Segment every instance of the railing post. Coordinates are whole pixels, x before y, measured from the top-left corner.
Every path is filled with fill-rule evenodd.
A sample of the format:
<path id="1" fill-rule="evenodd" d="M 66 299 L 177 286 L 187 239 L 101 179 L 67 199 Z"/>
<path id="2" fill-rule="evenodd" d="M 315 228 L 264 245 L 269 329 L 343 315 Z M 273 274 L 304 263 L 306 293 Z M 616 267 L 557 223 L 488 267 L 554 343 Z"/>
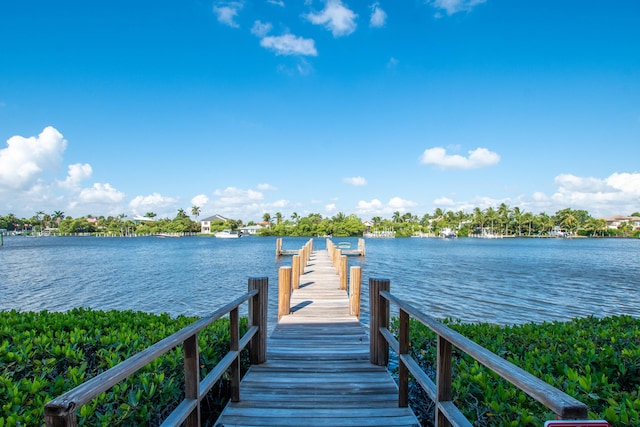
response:
<path id="1" fill-rule="evenodd" d="M 377 279 L 369 278 L 369 284 L 370 318 L 370 362 L 375 365 L 384 366 L 388 365 L 389 351 L 389 345 L 386 340 L 378 330 L 382 327 L 389 328 L 389 304 L 387 300 L 380 295 L 380 291 L 390 291 L 390 279 Z"/>
<path id="2" fill-rule="evenodd" d="M 361 278 L 362 276 L 361 267 L 357 266 L 353 266 L 350 268 L 349 289 L 350 315 L 360 318 L 360 308 L 361 286 Z"/>
<path id="3" fill-rule="evenodd" d="M 451 401 L 452 397 L 452 344 L 441 336 L 438 336 L 437 353 L 436 393 L 435 427 L 448 427 L 451 425 L 446 417 L 438 408 L 438 402 L 444 402 Z"/>
<path id="4" fill-rule="evenodd" d="M 291 267 L 285 266 L 279 268 L 278 281 L 278 320 L 280 320 L 282 316 L 290 314 L 291 281 Z"/>
<path id="5" fill-rule="evenodd" d="M 399 407 L 408 407 L 409 399 L 409 372 L 407 367 L 400 356 L 404 355 L 408 355 L 409 349 L 409 314 L 404 310 L 400 308 L 399 329 L 399 359 L 398 382 L 399 394 L 398 403 Z"/>
<path id="6" fill-rule="evenodd" d="M 348 277 L 347 278 L 348 263 L 347 256 L 343 255 L 339 259 L 338 263 L 340 280 L 340 289 L 345 290 L 347 289 L 347 285 Z"/>
<path id="7" fill-rule="evenodd" d="M 44 413 L 45 423 L 47 427 L 76 427 L 77 425 L 76 407 L 70 408 L 54 407 L 46 404 Z"/>
<path id="8" fill-rule="evenodd" d="M 185 386 L 185 399 L 199 400 L 199 388 L 200 384 L 199 371 L 198 337 L 197 333 L 195 333 L 188 338 L 183 342 L 184 364 Z M 200 404 L 198 403 L 195 409 L 187 418 L 185 422 L 185 426 L 190 427 L 200 427 Z"/>
<path id="9" fill-rule="evenodd" d="M 230 367 L 231 387 L 231 402 L 240 402 L 240 376 L 241 372 L 240 365 L 239 339 L 240 335 L 239 330 L 239 316 L 238 309 L 237 307 L 230 312 L 230 351 L 238 353 Z"/>
<path id="10" fill-rule="evenodd" d="M 268 284 L 268 277 L 260 277 L 258 278 L 249 278 L 248 285 L 248 290 L 251 291 L 257 289 L 259 293 L 249 300 L 249 322 L 251 326 L 258 326 L 258 331 L 251 340 L 249 348 L 250 364 L 260 364 L 266 362 L 267 344 Z"/>

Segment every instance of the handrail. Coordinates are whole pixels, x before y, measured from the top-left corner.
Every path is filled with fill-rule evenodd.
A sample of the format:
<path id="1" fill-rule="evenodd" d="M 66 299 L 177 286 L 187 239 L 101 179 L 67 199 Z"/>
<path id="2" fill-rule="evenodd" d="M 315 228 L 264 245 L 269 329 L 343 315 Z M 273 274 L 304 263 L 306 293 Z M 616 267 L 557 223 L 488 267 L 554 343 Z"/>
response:
<path id="1" fill-rule="evenodd" d="M 185 379 L 185 398 L 164 422 L 163 426 L 178 425 L 186 421 L 186 426 L 200 426 L 200 401 L 227 369 L 231 368 L 232 401 L 239 401 L 240 365 L 240 352 L 249 346 L 251 363 L 258 364 L 266 361 L 266 336 L 268 296 L 268 278 L 249 278 L 247 293 L 221 307 L 206 317 L 200 319 L 91 379 L 47 403 L 44 409 L 46 427 L 68 427 L 77 425 L 76 411 L 97 396 L 138 371 L 177 346 L 183 343 Z M 199 376 L 198 332 L 229 313 L 231 342 L 230 350 L 201 382 Z M 239 337 L 239 322 L 238 307 L 249 301 L 249 328 L 243 336 Z"/>
<path id="2" fill-rule="evenodd" d="M 589 410 L 586 405 L 460 334 L 421 311 L 409 303 L 389 293 L 390 281 L 385 279 L 370 279 L 371 325 L 371 362 L 380 365 L 387 365 L 389 345 L 398 355 L 399 363 L 399 406 L 408 406 L 408 376 L 410 372 L 436 405 L 436 425 L 470 426 L 471 425 L 453 403 L 451 389 L 452 361 L 452 346 L 456 347 L 554 412 L 558 419 L 587 419 Z M 417 362 L 409 354 L 409 317 L 415 318 L 438 335 L 437 378 L 435 384 L 424 372 Z M 389 303 L 395 304 L 399 310 L 399 338 L 397 341 L 389 329 Z"/>

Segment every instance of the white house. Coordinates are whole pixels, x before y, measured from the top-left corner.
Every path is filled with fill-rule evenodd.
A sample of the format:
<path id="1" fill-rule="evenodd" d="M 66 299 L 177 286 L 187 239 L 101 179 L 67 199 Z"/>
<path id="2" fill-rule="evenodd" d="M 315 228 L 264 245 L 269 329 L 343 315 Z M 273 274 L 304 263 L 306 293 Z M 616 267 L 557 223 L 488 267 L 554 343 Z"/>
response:
<path id="1" fill-rule="evenodd" d="M 205 218 L 200 221 L 201 223 L 201 233 L 204 234 L 211 234 L 211 223 L 217 221 L 225 221 L 228 219 L 220 215 L 216 214 L 215 215 Z"/>

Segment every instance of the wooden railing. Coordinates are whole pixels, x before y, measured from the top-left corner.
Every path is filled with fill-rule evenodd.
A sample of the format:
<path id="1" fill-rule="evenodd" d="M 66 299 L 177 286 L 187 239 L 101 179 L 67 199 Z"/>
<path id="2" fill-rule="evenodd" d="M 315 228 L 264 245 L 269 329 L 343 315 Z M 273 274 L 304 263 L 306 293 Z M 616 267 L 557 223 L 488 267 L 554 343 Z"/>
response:
<path id="1" fill-rule="evenodd" d="M 407 302 L 396 297 L 390 293 L 390 281 L 386 279 L 369 279 L 370 299 L 370 363 L 383 366 L 388 365 L 389 345 L 398 356 L 399 365 L 398 380 L 399 396 L 398 400 L 399 406 L 406 407 L 408 403 L 409 381 L 409 372 L 436 405 L 435 416 L 435 425 L 439 427 L 450 426 L 473 426 L 456 407 L 452 399 L 452 347 L 456 347 L 518 388 L 545 406 L 556 414 L 557 419 L 588 419 L 588 409 L 586 405 L 529 373 L 491 352 L 420 311 Z M 438 334 L 436 384 L 432 381 L 415 360 L 409 354 L 409 320 L 411 316 Z M 390 302 L 399 308 L 399 336 L 398 341 L 389 330 L 389 322 Z"/>
<path id="2" fill-rule="evenodd" d="M 259 364 L 266 361 L 268 289 L 268 277 L 248 279 L 248 292 L 217 310 L 210 315 L 199 320 L 73 389 L 46 404 L 45 409 L 45 422 L 47 427 L 68 427 L 77 425 L 76 411 L 97 396 L 138 371 L 178 345 L 183 344 L 185 381 L 184 386 L 185 398 L 164 421 L 162 426 L 175 426 L 183 424 L 188 427 L 200 426 L 200 402 L 225 372 L 230 368 L 231 394 L 231 401 L 240 401 L 240 352 L 248 346 L 251 364 Z M 230 321 L 230 350 L 201 382 L 199 376 L 200 367 L 198 343 L 198 333 L 228 313 Z M 239 319 L 239 306 L 248 301 L 249 327 L 246 333 L 240 338 Z"/>

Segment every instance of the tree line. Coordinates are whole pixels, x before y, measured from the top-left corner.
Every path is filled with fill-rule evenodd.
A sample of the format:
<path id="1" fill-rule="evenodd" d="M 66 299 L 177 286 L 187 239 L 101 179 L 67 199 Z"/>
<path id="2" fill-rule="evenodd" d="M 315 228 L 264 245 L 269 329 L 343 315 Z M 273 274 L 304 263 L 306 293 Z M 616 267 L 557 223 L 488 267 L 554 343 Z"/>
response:
<path id="1" fill-rule="evenodd" d="M 615 230 L 609 229 L 604 219 L 592 217 L 586 210 L 561 209 L 551 216 L 544 212 L 536 214 L 524 211 L 518 207 L 511 208 L 504 203 L 497 207 L 490 207 L 484 210 L 477 207 L 471 212 L 444 210 L 438 207 L 432 214 L 426 213 L 420 217 L 409 212 L 405 213 L 396 212 L 389 218 L 377 216 L 364 221 L 354 214 L 346 215 L 341 212 L 328 218 L 316 212 L 302 217 L 294 211 L 289 218 L 278 212 L 272 217 L 270 213 L 264 213 L 260 236 L 361 236 L 368 231 L 393 231 L 397 237 L 406 237 L 422 233 L 437 235 L 444 229 L 455 230 L 460 238 L 485 232 L 506 236 L 528 237 L 549 235 L 557 229 L 568 235 L 601 237 L 608 236 L 638 237 L 639 230 L 634 230 L 633 224 L 624 222 Z M 60 211 L 54 211 L 51 215 L 39 210 L 32 218 L 18 218 L 12 214 L 0 217 L 0 229 L 36 233 L 49 229 L 61 234 L 98 232 L 117 235 L 198 232 L 201 228 L 198 219 L 200 208 L 194 205 L 191 209 L 192 220 L 184 209 L 179 209 L 174 218 L 155 219 L 157 215 L 151 211 L 145 214 L 146 221 L 132 220 L 125 215 L 71 218 Z M 227 228 L 235 230 L 244 226 L 243 220 L 230 219 L 225 221 L 214 221 L 211 225 L 212 233 Z M 640 216 L 636 211 L 629 216 Z M 252 220 L 247 225 L 256 225 Z"/>

